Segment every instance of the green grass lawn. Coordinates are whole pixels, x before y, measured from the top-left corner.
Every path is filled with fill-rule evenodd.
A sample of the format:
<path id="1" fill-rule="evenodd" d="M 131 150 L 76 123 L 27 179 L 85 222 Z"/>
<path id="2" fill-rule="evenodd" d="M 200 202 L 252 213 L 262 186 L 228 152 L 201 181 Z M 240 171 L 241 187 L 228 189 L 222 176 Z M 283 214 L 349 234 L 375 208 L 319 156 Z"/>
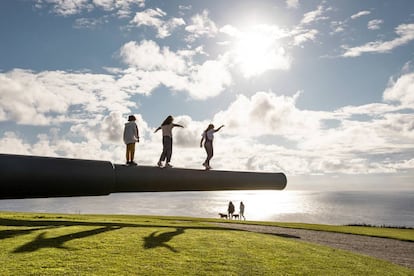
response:
<path id="1" fill-rule="evenodd" d="M 255 233 L 219 228 L 208 222 L 213 220 L 191 218 L 107 215 L 70 215 L 11 213 L 5 212 L 0 214 L 0 275 L 414 275 L 414 271 L 388 262 L 357 254 L 299 241 L 295 239 L 266 234 Z"/>
<path id="2" fill-rule="evenodd" d="M 280 227 L 302 229 L 307 229 L 312 230 L 333 232 L 342 233 L 363 235 L 376 237 L 389 238 L 396 239 L 404 241 L 414 241 L 414 229 L 410 228 L 389 228 L 383 227 L 361 226 L 351 226 L 329 225 L 298 223 L 269 222 L 253 221 L 249 221 L 248 224 L 277 226 Z M 245 223 L 242 221 L 230 221 L 232 222 L 241 223 Z"/>

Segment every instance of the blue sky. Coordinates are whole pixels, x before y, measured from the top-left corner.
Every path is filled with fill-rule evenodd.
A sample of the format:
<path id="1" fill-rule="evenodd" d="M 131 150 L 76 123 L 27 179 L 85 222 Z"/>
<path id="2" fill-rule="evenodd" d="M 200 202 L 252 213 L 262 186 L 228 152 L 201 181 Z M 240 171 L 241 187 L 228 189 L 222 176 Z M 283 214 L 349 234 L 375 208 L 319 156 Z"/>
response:
<path id="1" fill-rule="evenodd" d="M 142 141 L 137 145 L 136 162 L 145 165 L 156 165 L 161 149 L 160 133 L 153 133 L 166 116 L 171 115 L 186 128 L 174 130 L 173 166 L 199 168 L 206 154 L 199 146 L 201 133 L 209 123 L 226 126 L 216 135 L 213 169 L 283 171 L 288 175 L 289 185 L 311 188 L 320 187 L 413 189 L 414 170 L 414 2 L 410 0 L 386 1 L 311 1 L 291 0 L 269 1 L 214 1 L 78 0 L 6 0 L 0 3 L 0 153 L 8 153 L 108 160 L 123 164 L 125 147 L 122 142 L 123 126 L 129 113 L 137 116 Z"/>

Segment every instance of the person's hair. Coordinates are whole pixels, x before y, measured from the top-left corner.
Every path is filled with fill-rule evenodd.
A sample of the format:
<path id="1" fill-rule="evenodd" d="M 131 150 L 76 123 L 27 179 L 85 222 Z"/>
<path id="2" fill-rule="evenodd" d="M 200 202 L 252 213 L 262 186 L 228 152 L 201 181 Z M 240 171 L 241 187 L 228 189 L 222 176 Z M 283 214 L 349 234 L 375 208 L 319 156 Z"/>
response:
<path id="1" fill-rule="evenodd" d="M 162 126 L 170 124 L 173 122 L 173 117 L 170 115 L 163 121 Z"/>
<path id="2" fill-rule="evenodd" d="M 129 121 L 135 121 L 136 119 L 137 118 L 133 115 L 129 115 L 128 120 Z"/>
<path id="3" fill-rule="evenodd" d="M 214 125 L 213 124 L 209 124 L 207 128 L 204 132 L 206 132 L 211 129 L 214 129 Z"/>

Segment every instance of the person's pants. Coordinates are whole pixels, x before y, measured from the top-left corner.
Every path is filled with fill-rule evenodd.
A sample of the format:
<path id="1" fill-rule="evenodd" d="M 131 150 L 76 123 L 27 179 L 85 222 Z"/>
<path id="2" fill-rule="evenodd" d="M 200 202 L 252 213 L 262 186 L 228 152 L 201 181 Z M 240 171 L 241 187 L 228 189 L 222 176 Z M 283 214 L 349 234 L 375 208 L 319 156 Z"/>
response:
<path id="1" fill-rule="evenodd" d="M 213 145 L 212 141 L 206 141 L 204 144 L 205 149 L 207 154 L 207 157 L 205 161 L 205 164 L 209 166 L 210 165 L 209 163 L 213 156 Z"/>
<path id="2" fill-rule="evenodd" d="M 134 161 L 135 145 L 135 143 L 130 143 L 126 145 L 126 160 L 127 162 Z"/>
<path id="3" fill-rule="evenodd" d="M 164 161 L 166 159 L 168 164 L 170 162 L 172 154 L 172 143 L 173 145 L 172 137 L 168 136 L 163 136 L 163 149 L 162 153 L 160 157 L 160 161 Z"/>

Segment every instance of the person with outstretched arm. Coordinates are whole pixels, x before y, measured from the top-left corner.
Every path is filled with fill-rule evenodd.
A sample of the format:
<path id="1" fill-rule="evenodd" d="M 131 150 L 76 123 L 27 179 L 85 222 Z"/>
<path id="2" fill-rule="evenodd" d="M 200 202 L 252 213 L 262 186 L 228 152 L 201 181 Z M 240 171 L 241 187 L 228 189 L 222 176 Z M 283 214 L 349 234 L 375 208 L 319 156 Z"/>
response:
<path id="1" fill-rule="evenodd" d="M 204 143 L 204 147 L 206 151 L 207 155 L 206 159 L 202 165 L 204 166 L 206 170 L 210 170 L 211 169 L 210 162 L 213 156 L 213 145 L 214 133 L 220 130 L 225 125 L 220 126 L 219 128 L 215 129 L 213 124 L 209 124 L 206 130 L 202 133 L 202 137 L 200 143 L 200 147 L 203 147 L 203 141 Z"/>
<path id="2" fill-rule="evenodd" d="M 163 162 L 166 160 L 165 166 L 163 167 L 168 168 L 173 167 L 170 163 L 172 154 L 172 147 L 173 143 L 172 134 L 172 130 L 174 127 L 178 127 L 185 128 L 182 125 L 173 123 L 174 119 L 170 114 L 163 122 L 155 131 L 154 133 L 155 133 L 160 130 L 162 130 L 162 136 L 163 150 L 157 164 L 160 168 L 163 166 Z"/>

